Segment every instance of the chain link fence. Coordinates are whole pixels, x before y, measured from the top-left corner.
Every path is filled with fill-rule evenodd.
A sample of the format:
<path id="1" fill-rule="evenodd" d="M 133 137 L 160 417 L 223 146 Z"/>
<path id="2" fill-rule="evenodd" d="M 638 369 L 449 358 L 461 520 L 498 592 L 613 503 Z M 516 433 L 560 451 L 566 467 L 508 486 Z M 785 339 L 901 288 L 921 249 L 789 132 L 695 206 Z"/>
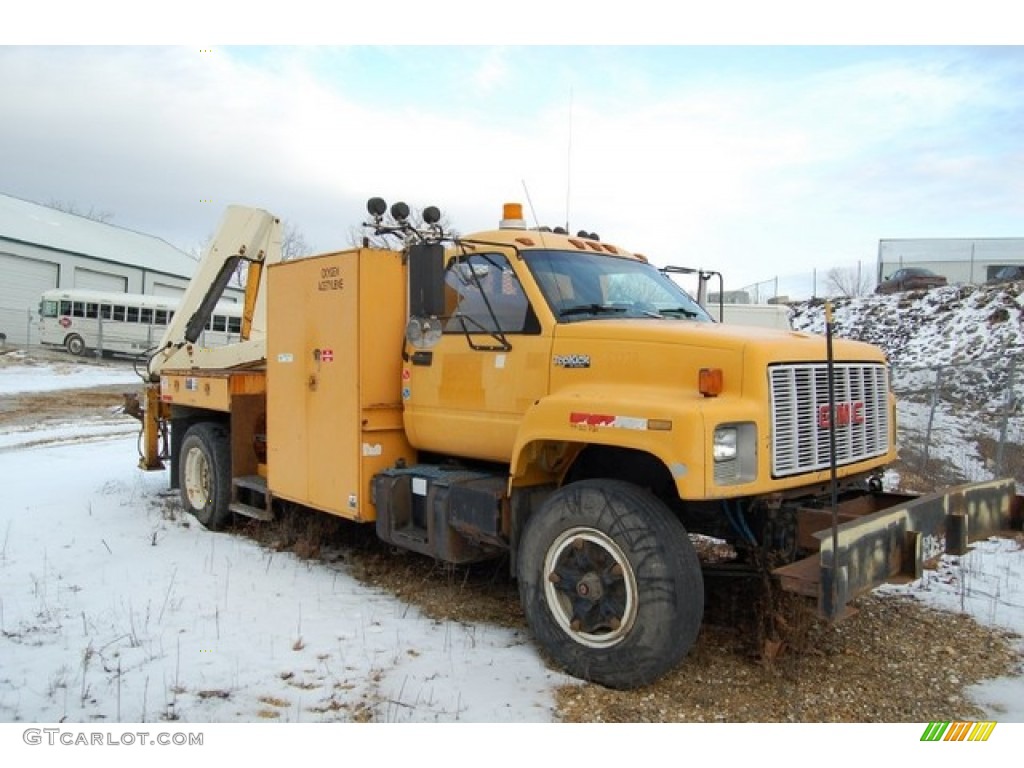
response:
<path id="1" fill-rule="evenodd" d="M 1003 356 L 931 367 L 893 366 L 893 389 L 897 397 L 897 417 L 901 468 L 914 479 L 948 485 L 1006 477 L 1016 478 L 1019 486 L 1024 486 L 1024 354 L 1008 354 Z"/>
<path id="2" fill-rule="evenodd" d="M 876 275 L 877 267 L 874 262 L 859 261 L 851 264 L 838 265 L 797 273 L 776 276 L 743 286 L 737 292 L 746 295 L 750 303 L 783 303 L 795 301 L 804 301 L 816 298 L 843 296 L 861 296 L 873 293 L 877 282 Z"/>
<path id="3" fill-rule="evenodd" d="M 25 347 L 32 343 L 38 343 L 38 333 L 37 329 L 38 317 L 36 308 L 19 308 L 7 306 L 0 306 L 0 345 Z"/>

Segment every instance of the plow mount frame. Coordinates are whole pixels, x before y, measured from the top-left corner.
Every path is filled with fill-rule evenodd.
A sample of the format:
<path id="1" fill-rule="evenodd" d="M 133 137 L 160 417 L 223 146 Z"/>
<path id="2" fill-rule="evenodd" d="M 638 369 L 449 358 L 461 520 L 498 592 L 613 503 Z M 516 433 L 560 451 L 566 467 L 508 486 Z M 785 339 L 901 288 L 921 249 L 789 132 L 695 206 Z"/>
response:
<path id="1" fill-rule="evenodd" d="M 804 527 L 819 522 L 818 529 L 803 532 L 802 537 L 815 552 L 808 557 L 772 570 L 783 590 L 817 598 L 819 615 L 829 620 L 841 619 L 849 610 L 849 603 L 857 597 L 885 583 L 916 580 L 944 554 L 961 555 L 968 553 L 970 542 L 1020 528 L 1024 514 L 1024 498 L 1016 494 L 1016 484 L 1012 478 L 958 486 L 929 495 L 882 494 L 894 503 L 889 506 L 862 514 L 846 512 L 839 515 L 843 521 L 836 528 L 820 526 L 821 518 L 832 513 L 824 510 L 800 510 L 798 517 Z"/>

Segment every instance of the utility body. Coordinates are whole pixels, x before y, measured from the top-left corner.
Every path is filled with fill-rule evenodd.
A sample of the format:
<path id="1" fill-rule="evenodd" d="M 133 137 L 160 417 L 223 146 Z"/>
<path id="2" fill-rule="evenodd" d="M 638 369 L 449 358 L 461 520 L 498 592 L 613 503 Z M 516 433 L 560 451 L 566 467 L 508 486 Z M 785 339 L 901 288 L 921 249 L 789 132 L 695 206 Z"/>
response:
<path id="1" fill-rule="evenodd" d="M 422 224 L 412 225 L 407 206 L 373 198 L 363 247 L 282 262 L 278 219 L 259 209 L 230 207 L 166 335 L 150 359 L 143 420 L 143 468 L 169 468 L 187 509 L 209 528 L 222 528 L 237 514 L 269 520 L 284 501 L 369 525 L 388 543 L 454 564 L 507 556 L 534 637 L 552 659 L 572 674 L 616 688 L 647 685 L 681 661 L 697 637 L 704 610 L 704 575 L 714 570 L 767 570 L 785 589 L 813 596 L 825 617 L 838 618 L 853 597 L 898 574 L 915 575 L 932 556 L 965 549 L 968 537 L 1007 528 L 1020 510 L 1011 480 L 968 486 L 921 498 L 883 493 L 880 473 L 896 456 L 896 412 L 884 353 L 871 345 L 796 332 L 719 324 L 670 277 L 680 269 L 657 269 L 646 258 L 587 234 L 526 227 L 519 205 L 507 204 L 499 228 L 467 236 L 444 233 L 437 208 L 424 208 Z M 240 264 L 248 268 L 244 342 L 212 351 L 196 346 L 197 330 Z M 726 563 L 702 563 L 694 543 L 704 536 L 728 543 Z"/>

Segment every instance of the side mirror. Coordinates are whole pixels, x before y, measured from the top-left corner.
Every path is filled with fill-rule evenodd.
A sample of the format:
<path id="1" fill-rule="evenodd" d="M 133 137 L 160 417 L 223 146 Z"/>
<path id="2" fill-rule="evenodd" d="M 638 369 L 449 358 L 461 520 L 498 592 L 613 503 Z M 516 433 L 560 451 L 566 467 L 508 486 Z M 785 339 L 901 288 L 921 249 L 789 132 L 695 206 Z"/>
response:
<path id="1" fill-rule="evenodd" d="M 439 244 L 425 244 L 420 243 L 409 246 L 409 285 L 410 317 L 427 317 L 443 315 L 445 309 L 444 300 L 444 247 Z"/>

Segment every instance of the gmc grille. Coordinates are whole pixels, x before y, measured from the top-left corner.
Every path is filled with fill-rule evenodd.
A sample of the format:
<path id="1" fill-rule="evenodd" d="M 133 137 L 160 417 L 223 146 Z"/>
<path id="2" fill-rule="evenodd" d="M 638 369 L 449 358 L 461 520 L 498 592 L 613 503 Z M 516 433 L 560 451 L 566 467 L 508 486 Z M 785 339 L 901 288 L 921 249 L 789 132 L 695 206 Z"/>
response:
<path id="1" fill-rule="evenodd" d="M 821 364 L 788 364 L 771 366 L 769 370 L 771 394 L 772 430 L 772 473 L 774 477 L 783 477 L 830 468 L 830 453 L 828 391 L 828 366 Z M 880 364 L 838 363 L 834 365 L 834 394 L 836 405 L 836 456 L 838 467 L 886 454 L 888 448 L 889 422 L 887 369 Z"/>

